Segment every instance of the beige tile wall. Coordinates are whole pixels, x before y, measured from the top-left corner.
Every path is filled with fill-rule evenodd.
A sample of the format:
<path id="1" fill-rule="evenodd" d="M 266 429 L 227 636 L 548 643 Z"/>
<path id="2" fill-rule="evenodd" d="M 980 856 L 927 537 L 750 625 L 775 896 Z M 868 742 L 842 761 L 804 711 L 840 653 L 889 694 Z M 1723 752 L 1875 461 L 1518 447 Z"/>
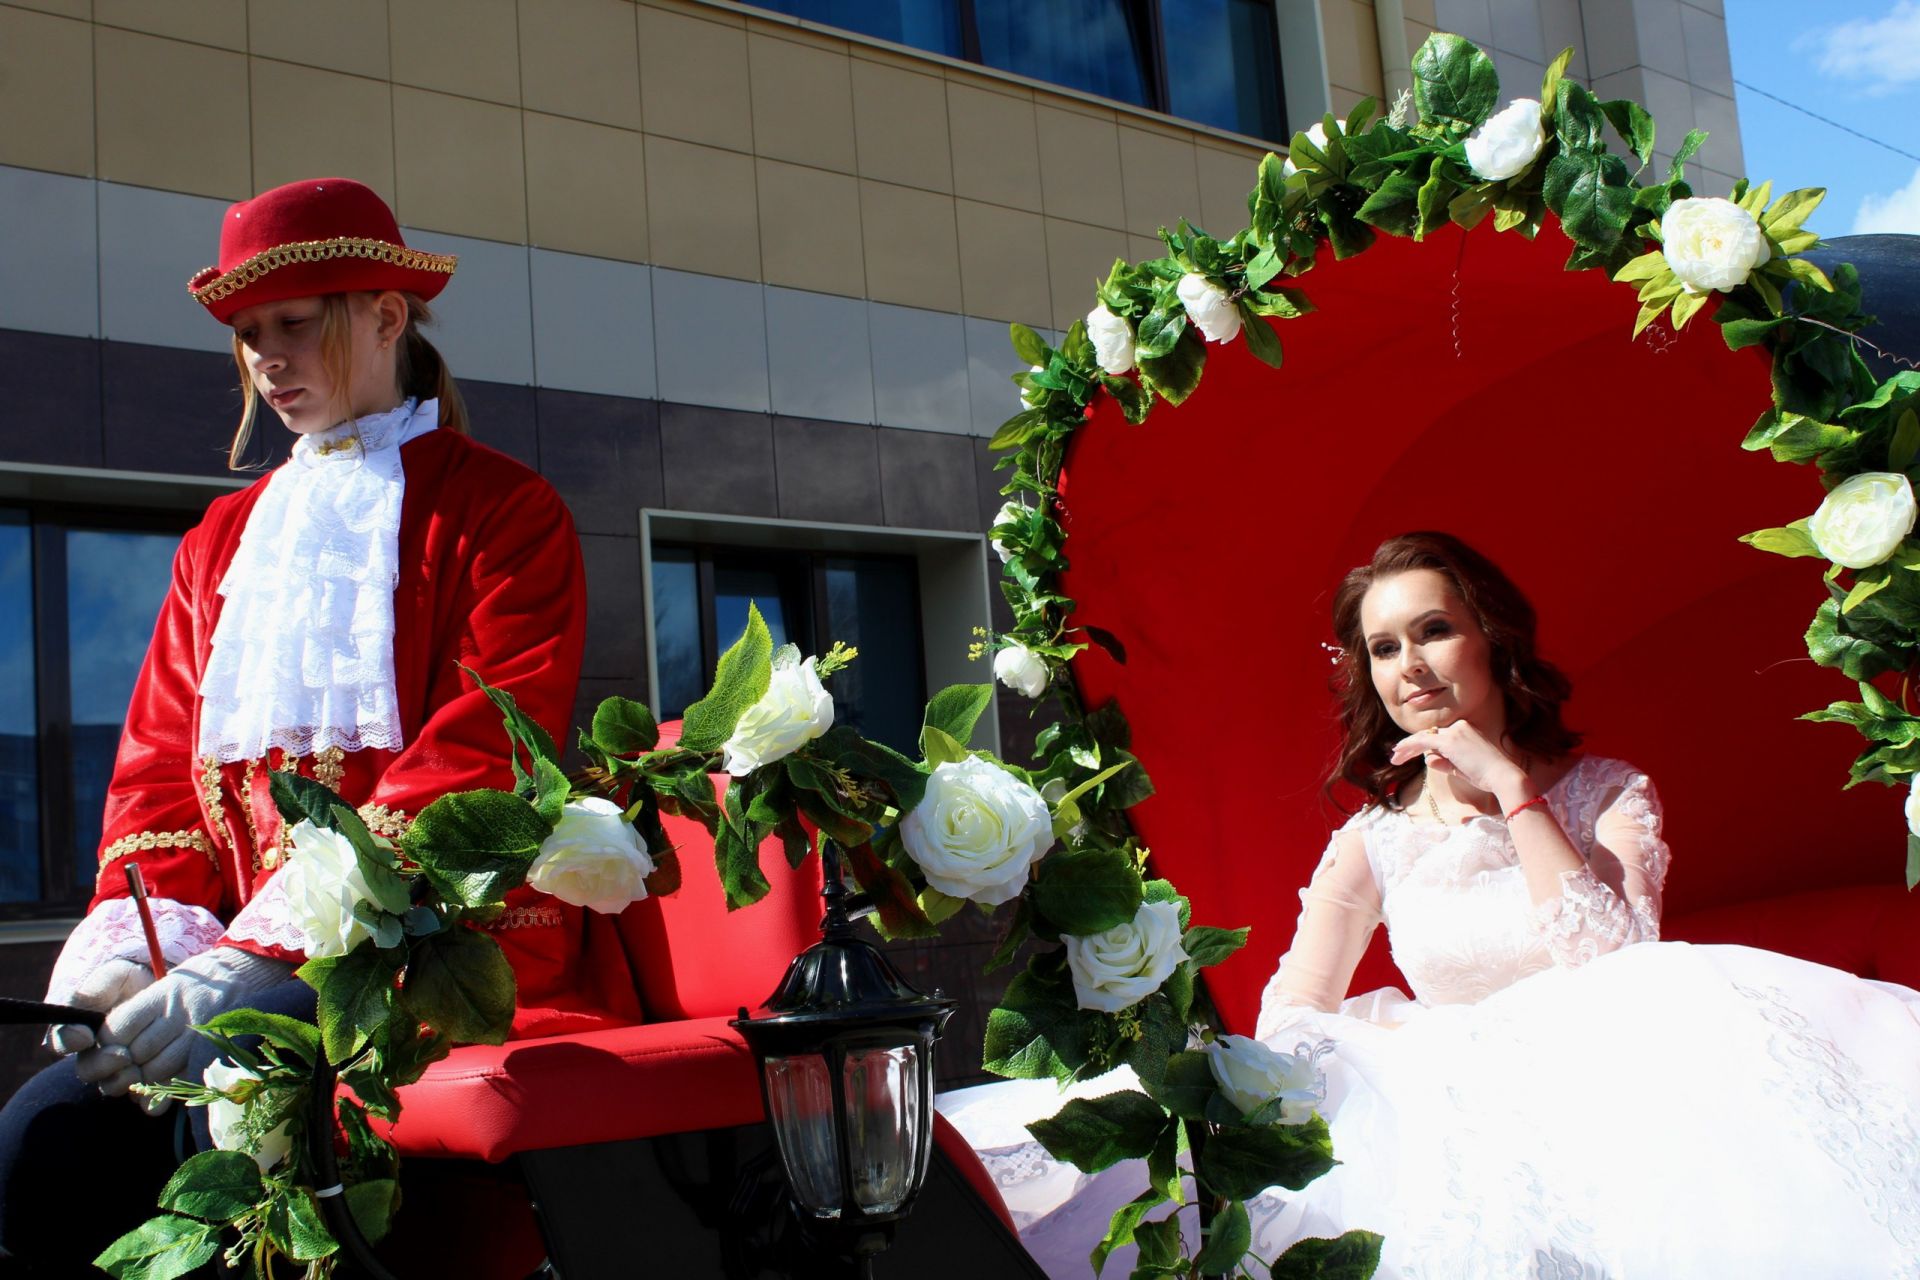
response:
<path id="1" fill-rule="evenodd" d="M 368 182 L 411 227 L 973 315 L 1059 326 L 1082 314 L 1113 257 L 1156 255 L 1155 229 L 1185 217 L 1224 236 L 1240 228 L 1260 148 L 1153 116 L 695 0 L 76 0 L 0 0 L 0 163 L 231 200 L 298 177 L 334 173 Z M 1365 0 L 1327 0 L 1329 47 L 1347 30 L 1361 50 L 1336 74 L 1337 92 L 1367 92 L 1373 16 Z M 1430 15 L 1431 0 L 1412 0 L 1408 20 Z"/>

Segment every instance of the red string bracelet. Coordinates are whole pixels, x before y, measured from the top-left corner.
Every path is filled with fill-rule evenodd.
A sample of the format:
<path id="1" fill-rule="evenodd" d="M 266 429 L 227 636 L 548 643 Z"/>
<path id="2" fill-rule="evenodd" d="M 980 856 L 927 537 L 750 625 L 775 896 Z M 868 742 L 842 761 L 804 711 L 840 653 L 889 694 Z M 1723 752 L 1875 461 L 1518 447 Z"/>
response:
<path id="1" fill-rule="evenodd" d="M 1540 794 L 1524 802 L 1505 814 L 1505 820 L 1509 822 L 1528 808 L 1546 803 L 1546 795 Z"/>

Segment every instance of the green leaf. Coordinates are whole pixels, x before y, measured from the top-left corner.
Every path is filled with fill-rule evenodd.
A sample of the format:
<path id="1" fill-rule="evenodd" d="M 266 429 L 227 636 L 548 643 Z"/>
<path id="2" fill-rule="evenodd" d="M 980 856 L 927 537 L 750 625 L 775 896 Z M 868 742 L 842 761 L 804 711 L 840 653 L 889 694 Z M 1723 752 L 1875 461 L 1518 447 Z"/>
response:
<path id="1" fill-rule="evenodd" d="M 992 685 L 988 683 L 947 686 L 935 695 L 927 704 L 923 725 L 941 730 L 959 743 L 969 742 L 979 719 L 992 701 Z"/>
<path id="2" fill-rule="evenodd" d="M 1787 557 L 1824 557 L 1810 535 L 1805 520 L 1799 520 L 1785 527 L 1764 529 L 1742 536 L 1739 540 L 1760 550 Z"/>
<path id="3" fill-rule="evenodd" d="M 1278 369 L 1282 367 L 1283 357 L 1280 339 L 1266 320 L 1254 312 L 1247 301 L 1243 300 L 1236 305 L 1242 317 L 1242 336 L 1250 352 L 1257 358 L 1272 368 Z"/>
<path id="4" fill-rule="evenodd" d="M 1182 941 L 1183 948 L 1197 967 L 1203 968 L 1219 964 L 1245 945 L 1250 931 L 1246 927 L 1230 930 L 1206 926 L 1199 926 L 1187 930 Z"/>
<path id="5" fill-rule="evenodd" d="M 1177 1203 L 1184 1202 L 1182 1182 L 1185 1175 L 1177 1162 L 1181 1144 L 1181 1128 L 1179 1119 L 1168 1117 L 1147 1158 L 1147 1169 L 1149 1185 Z"/>
<path id="6" fill-rule="evenodd" d="M 504 1044 L 511 1025 L 516 993 L 514 970 L 496 941 L 484 931 L 464 927 L 450 929 L 415 943 L 411 950 L 403 993 L 408 1013 L 457 1043 Z"/>
<path id="7" fill-rule="evenodd" d="M 390 1230 L 392 1216 L 398 1207 L 400 1198 L 399 1185 L 396 1179 L 384 1178 L 364 1181 L 348 1186 L 344 1194 L 352 1220 L 371 1244 L 379 1242 Z"/>
<path id="8" fill-rule="evenodd" d="M 1252 1243 L 1251 1225 L 1245 1203 L 1232 1199 L 1223 1211 L 1216 1214 L 1206 1233 L 1206 1243 L 1195 1260 L 1196 1272 L 1205 1275 L 1230 1275 L 1236 1270 Z"/>
<path id="9" fill-rule="evenodd" d="M 1049 1153 L 1089 1174 L 1103 1170 L 1124 1159 L 1146 1158 L 1168 1120 L 1160 1105 L 1144 1093 L 1128 1090 L 1097 1098 L 1071 1100 L 1051 1118 L 1034 1122 L 1028 1129 Z"/>
<path id="10" fill-rule="evenodd" d="M 472 669 L 461 663 L 461 668 L 503 715 L 504 725 L 510 743 L 525 748 L 531 759 L 544 758 L 557 763 L 560 756 L 553 740 L 546 730 L 522 711 L 512 693 L 491 686 Z M 513 755 L 513 765 L 517 779 L 530 776 L 523 770 L 516 750 Z"/>
<path id="11" fill-rule="evenodd" d="M 921 735 L 921 746 L 927 765 L 934 766 L 945 763 L 958 763 L 969 758 L 969 751 L 951 735 L 932 725 L 924 726 Z"/>
<path id="12" fill-rule="evenodd" d="M 1655 122 L 1651 114 L 1639 104 L 1630 100 L 1620 99 L 1600 102 L 1600 109 L 1644 167 L 1653 154 L 1656 133 Z"/>
<path id="13" fill-rule="evenodd" d="M 1078 1008 L 1070 985 L 1062 976 L 1037 973 L 1035 967 L 1045 960 L 1037 956 L 1026 971 L 1016 976 L 998 1005 L 989 1013 L 983 1049 L 983 1069 L 1003 1077 L 1069 1079 L 1088 1059 L 1089 1032 L 1098 1017 Z"/>
<path id="14" fill-rule="evenodd" d="M 728 908 L 732 910 L 757 902 L 769 892 L 771 887 L 760 868 L 758 840 L 752 840 L 744 829 L 729 822 L 719 826 L 714 845 L 715 860 Z M 847 846 L 861 844 L 867 838 L 857 826 L 849 827 L 849 821 L 829 813 L 824 815 L 813 814 L 817 823 Z M 839 839 L 844 836 L 860 836 L 860 839 Z"/>
<path id="15" fill-rule="evenodd" d="M 1177 1215 L 1155 1222 L 1143 1223 L 1135 1229 L 1134 1238 L 1139 1250 L 1139 1265 L 1133 1274 L 1136 1280 L 1143 1275 L 1152 1276 L 1167 1276 L 1184 1275 L 1187 1269 L 1180 1262 L 1183 1246 Z"/>
<path id="16" fill-rule="evenodd" d="M 314 1196 L 306 1188 L 294 1186 L 275 1202 L 284 1203 L 286 1207 L 282 1228 L 289 1246 L 288 1255 L 296 1261 L 309 1261 L 327 1257 L 337 1252 L 339 1245 L 326 1226 L 322 1212 Z"/>
<path id="17" fill-rule="evenodd" d="M 218 1227 L 189 1218 L 168 1215 L 154 1218 L 116 1240 L 93 1260 L 96 1267 L 121 1280 L 174 1280 L 206 1264 L 218 1250 Z"/>
<path id="18" fill-rule="evenodd" d="M 1155 306 L 1141 320 L 1137 329 L 1136 360 L 1142 362 L 1164 356 L 1173 350 L 1187 330 L 1189 322 L 1184 306 L 1169 289 L 1164 296 L 1157 297 Z"/>
<path id="19" fill-rule="evenodd" d="M 1352 1230 L 1335 1239 L 1304 1238 L 1294 1243 L 1272 1267 L 1271 1280 L 1367 1280 L 1375 1274 L 1380 1260 L 1385 1237 L 1365 1230 Z"/>
<path id="20" fill-rule="evenodd" d="M 1422 121 L 1450 122 L 1462 133 L 1484 122 L 1499 99 L 1498 77 L 1492 59 L 1464 38 L 1445 33 L 1429 36 L 1416 53 L 1412 65 L 1414 102 Z"/>
<path id="21" fill-rule="evenodd" d="M 1194 333 L 1188 332 L 1164 355 L 1152 358 L 1142 357 L 1139 362 L 1139 370 L 1144 386 L 1173 405 L 1181 404 L 1198 385 L 1206 360 L 1205 343 Z"/>
<path id="22" fill-rule="evenodd" d="M 230 1037 L 255 1035 L 293 1053 L 310 1064 L 317 1059 L 321 1046 L 320 1033 L 316 1027 L 299 1019 L 242 1007 L 229 1010 L 210 1019 L 202 1028 Z"/>
<path id="23" fill-rule="evenodd" d="M 1126 1064 L 1131 1066 L 1145 1087 L 1154 1088 L 1162 1081 L 1171 1056 L 1185 1045 L 1189 1031 L 1183 1020 L 1177 1017 L 1163 984 L 1163 990 L 1154 994 L 1134 1006 L 1139 1018 L 1139 1037 L 1126 1052 Z"/>
<path id="24" fill-rule="evenodd" d="M 478 907 L 498 902 L 521 883 L 552 827 L 526 801 L 503 791 L 477 790 L 449 794 L 424 807 L 400 841 L 401 847 L 443 897 L 460 905 Z"/>
<path id="25" fill-rule="evenodd" d="M 1888 450 L 1888 465 L 1890 470 L 1905 472 L 1911 466 L 1920 450 L 1920 415 L 1912 409 L 1907 409 L 1899 417 L 1895 433 Z"/>
<path id="26" fill-rule="evenodd" d="M 1841 615 L 1838 601 L 1829 599 L 1820 606 L 1806 634 L 1809 654 L 1818 665 L 1837 668 L 1854 680 L 1867 680 L 1904 665 L 1903 653 L 1911 646 L 1866 638 Z"/>
<path id="27" fill-rule="evenodd" d="M 1206 1052 L 1201 1050 L 1183 1050 L 1168 1057 L 1162 1079 L 1148 1087 L 1148 1091 L 1165 1109 L 1182 1118 L 1197 1121 L 1206 1119 L 1208 1101 L 1217 1095 L 1218 1087 Z"/>
<path id="28" fill-rule="evenodd" d="M 749 601 L 747 623 L 742 635 L 719 657 L 713 684 L 706 696 L 685 710 L 679 746 L 688 750 L 707 754 L 720 748 L 732 735 L 741 716 L 765 694 L 771 682 L 772 638 L 755 602 Z"/>
<path id="29" fill-rule="evenodd" d="M 1610 252 L 1619 243 L 1634 210 L 1630 176 L 1620 160 L 1608 152 L 1560 152 L 1548 162 L 1542 193 L 1548 206 L 1561 220 L 1564 230 L 1582 246 Z"/>
<path id="30" fill-rule="evenodd" d="M 1907 855 L 1905 879 L 1907 889 L 1911 892 L 1920 881 L 1920 837 L 1909 832 L 1907 838 Z"/>
<path id="31" fill-rule="evenodd" d="M 1856 580 L 1841 604 L 1840 610 L 1843 615 L 1852 613 L 1856 607 L 1889 585 L 1891 581 L 1890 575 L 1882 574 L 1875 577 L 1861 577 Z"/>
<path id="32" fill-rule="evenodd" d="M 290 828 L 304 819 L 325 830 L 335 830 L 334 809 L 342 803 L 340 796 L 316 780 L 294 773 L 277 770 L 268 770 L 269 789 L 285 825 Z"/>
<path id="33" fill-rule="evenodd" d="M 1697 155 L 1708 138 L 1707 132 L 1699 129 L 1690 129 L 1675 154 L 1670 169 L 1670 180 L 1677 178 L 1683 166 Z"/>
<path id="34" fill-rule="evenodd" d="M 347 838 L 354 849 L 358 866 L 371 894 L 371 902 L 383 911 L 395 915 L 404 914 L 412 904 L 408 885 L 395 869 L 397 864 L 392 852 L 378 843 L 357 813 L 342 803 L 334 806 L 333 817 L 336 831 Z"/>
<path id="35" fill-rule="evenodd" d="M 1094 1275 L 1098 1277 L 1112 1252 L 1134 1242 L 1135 1232 L 1148 1212 L 1166 1201 L 1167 1197 L 1157 1190 L 1150 1190 L 1113 1212 L 1107 1233 L 1091 1253 L 1089 1258 Z"/>
<path id="36" fill-rule="evenodd" d="M 1412 170 L 1394 170 L 1368 198 L 1354 214 L 1358 219 L 1396 235 L 1411 235 L 1417 224 L 1419 194 L 1424 178 Z"/>
<path id="37" fill-rule="evenodd" d="M 868 842 L 846 847 L 848 865 L 861 889 L 871 898 L 883 938 L 938 937 L 939 931 L 921 906 L 917 895 L 902 871 L 882 860 Z"/>
<path id="38" fill-rule="evenodd" d="M 1198 1152 L 1198 1175 L 1209 1190 L 1228 1199 L 1245 1200 L 1274 1185 L 1297 1191 L 1335 1165 L 1326 1124 L 1316 1116 L 1301 1125 L 1273 1125 L 1260 1128 L 1223 1128 L 1212 1134 Z"/>
<path id="39" fill-rule="evenodd" d="M 389 1016 L 394 985 L 401 963 L 401 955 L 364 944 L 343 955 L 309 960 L 296 973 L 318 992 L 317 1020 L 326 1054 L 333 1063 L 343 1063 L 353 1056 L 367 1037 L 382 1028 Z"/>
<path id="40" fill-rule="evenodd" d="M 261 1195 L 262 1186 L 259 1169 L 253 1157 L 240 1151 L 213 1150 L 199 1153 L 187 1159 L 167 1182 L 159 1198 L 159 1208 L 214 1222 L 228 1222 L 252 1210 Z"/>
<path id="41" fill-rule="evenodd" d="M 553 762 L 544 758 L 536 758 L 534 764 L 535 793 L 532 806 L 540 819 L 551 827 L 558 824 L 564 813 L 564 808 L 571 795 L 571 785 L 566 774 Z"/>
<path id="42" fill-rule="evenodd" d="M 1090 937 L 1132 920 L 1143 900 L 1143 883 L 1132 859 L 1117 849 L 1061 850 L 1043 862 L 1033 888 L 1035 911 L 1059 933 Z"/>
<path id="43" fill-rule="evenodd" d="M 595 711 L 592 719 L 591 736 L 601 748 L 614 755 L 631 755 L 653 750 L 659 741 L 658 725 L 651 711 L 645 704 L 619 696 L 610 696 L 602 701 Z"/>
<path id="44" fill-rule="evenodd" d="M 1010 326 L 1010 338 L 1014 350 L 1021 360 L 1030 366 L 1045 366 L 1050 362 L 1051 352 L 1048 346 L 1035 330 L 1024 324 L 1015 323 Z"/>

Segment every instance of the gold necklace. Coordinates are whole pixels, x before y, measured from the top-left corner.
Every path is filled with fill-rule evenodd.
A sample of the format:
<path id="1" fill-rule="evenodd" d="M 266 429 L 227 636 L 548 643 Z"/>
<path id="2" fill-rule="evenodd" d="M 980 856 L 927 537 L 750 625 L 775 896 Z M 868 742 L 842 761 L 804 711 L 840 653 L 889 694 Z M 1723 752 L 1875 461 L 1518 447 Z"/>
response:
<path id="1" fill-rule="evenodd" d="M 1436 822 L 1444 826 L 1445 820 L 1435 799 L 1430 776 L 1423 778 L 1423 792 L 1428 803 L 1429 808 Z"/>

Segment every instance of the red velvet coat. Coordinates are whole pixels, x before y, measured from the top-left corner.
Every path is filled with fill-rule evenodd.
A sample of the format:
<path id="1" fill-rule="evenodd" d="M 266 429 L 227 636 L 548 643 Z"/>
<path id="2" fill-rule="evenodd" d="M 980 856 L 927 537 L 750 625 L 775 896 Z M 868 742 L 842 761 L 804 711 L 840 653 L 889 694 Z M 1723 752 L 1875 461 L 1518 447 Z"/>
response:
<path id="1" fill-rule="evenodd" d="M 197 757 L 201 681 L 224 598 L 217 592 L 266 480 L 212 502 L 202 522 L 186 535 L 175 558 L 172 583 L 133 694 L 105 808 L 95 902 L 127 894 L 121 860 L 137 859 L 153 896 L 203 906 L 228 922 L 278 869 L 280 822 L 268 788 L 268 769 L 293 770 L 318 778 L 339 792 L 380 834 L 397 835 L 423 805 L 450 791 L 513 785 L 501 716 L 457 667 L 462 662 L 514 696 L 528 713 L 558 738 L 570 719 L 584 639 L 585 595 L 580 549 L 569 512 L 545 480 L 503 455 L 443 428 L 401 446 L 406 483 L 398 541 L 400 573 L 395 600 L 394 668 L 406 746 L 398 752 L 374 749 L 219 764 Z M 581 923 L 579 909 L 524 888 L 514 894 L 494 934 L 516 966 L 524 1015 L 516 1025 L 549 1021 L 535 1011 L 577 1004 Z M 232 944 L 294 960 L 298 954 L 241 938 Z"/>

